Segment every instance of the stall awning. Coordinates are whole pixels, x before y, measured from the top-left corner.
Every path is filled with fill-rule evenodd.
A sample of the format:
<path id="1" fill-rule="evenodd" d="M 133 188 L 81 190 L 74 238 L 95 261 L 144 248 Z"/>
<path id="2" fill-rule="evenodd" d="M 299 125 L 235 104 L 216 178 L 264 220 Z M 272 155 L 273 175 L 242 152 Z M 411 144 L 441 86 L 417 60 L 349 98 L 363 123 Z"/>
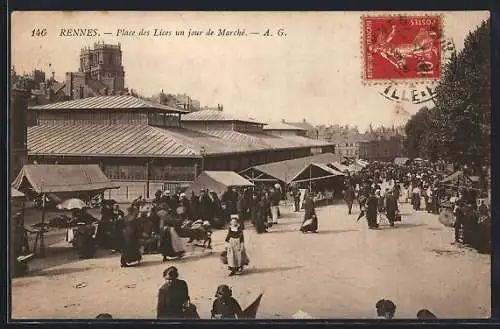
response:
<path id="1" fill-rule="evenodd" d="M 324 153 L 306 157 L 298 158 L 254 166 L 239 173 L 249 178 L 252 176 L 247 174 L 253 170 L 265 174 L 266 178 L 274 178 L 282 183 L 289 184 L 295 176 L 301 172 L 307 166 L 312 163 L 319 163 L 328 164 L 340 160 L 340 156 L 332 153 Z"/>
<path id="2" fill-rule="evenodd" d="M 327 164 L 317 163 L 312 163 L 305 167 L 291 179 L 292 182 L 299 182 L 311 180 L 318 180 L 340 176 L 345 176 L 345 174 L 335 169 L 328 167 Z"/>
<path id="3" fill-rule="evenodd" d="M 330 163 L 330 166 L 337 170 L 342 172 L 349 171 L 350 171 L 350 167 L 348 166 L 346 166 L 337 161 Z"/>
<path id="4" fill-rule="evenodd" d="M 202 189 L 209 189 L 215 192 L 219 196 L 229 187 L 250 187 L 255 185 L 249 181 L 236 173 L 231 171 L 205 171 L 199 175 L 185 192 L 189 196 L 193 191 L 197 196 Z"/>
<path id="5" fill-rule="evenodd" d="M 25 165 L 12 184 L 13 188 L 23 191 L 30 189 L 37 193 L 75 193 L 82 192 L 99 191 L 108 189 L 119 188 L 119 186 L 109 180 L 99 167 L 98 165 L 36 165 Z"/>
<path id="6" fill-rule="evenodd" d="M 16 189 L 11 187 L 11 198 L 21 198 L 25 196 L 23 193 Z"/>

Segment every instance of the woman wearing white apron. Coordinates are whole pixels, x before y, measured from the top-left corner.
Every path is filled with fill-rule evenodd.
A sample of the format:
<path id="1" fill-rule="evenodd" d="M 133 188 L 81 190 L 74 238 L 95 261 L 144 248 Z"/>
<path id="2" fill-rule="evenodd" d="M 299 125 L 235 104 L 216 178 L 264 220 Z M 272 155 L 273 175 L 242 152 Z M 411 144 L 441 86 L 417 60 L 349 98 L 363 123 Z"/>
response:
<path id="1" fill-rule="evenodd" d="M 243 267 L 249 263 L 248 258 L 245 251 L 244 244 L 244 237 L 243 230 L 236 219 L 232 219 L 230 222 L 230 226 L 225 240 L 227 244 L 227 255 L 228 265 L 230 272 L 229 276 L 232 276 L 243 271 Z"/>

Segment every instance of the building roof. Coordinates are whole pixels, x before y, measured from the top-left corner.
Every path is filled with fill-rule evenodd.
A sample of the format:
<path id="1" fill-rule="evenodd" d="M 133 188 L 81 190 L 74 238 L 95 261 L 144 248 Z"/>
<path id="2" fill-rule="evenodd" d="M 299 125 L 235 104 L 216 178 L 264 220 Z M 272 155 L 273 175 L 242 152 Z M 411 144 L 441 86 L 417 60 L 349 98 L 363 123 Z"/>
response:
<path id="1" fill-rule="evenodd" d="M 29 154 L 61 156 L 97 156 L 136 157 L 200 157 L 202 148 L 209 155 L 276 149 L 283 149 L 326 146 L 331 144 L 327 142 L 315 140 L 299 136 L 288 136 L 278 137 L 263 133 L 257 134 L 246 134 L 234 131 L 220 130 L 212 130 L 204 132 L 174 127 L 164 128 L 145 125 L 83 125 L 44 124 L 28 127 L 28 144 Z"/>
<path id="2" fill-rule="evenodd" d="M 205 109 L 207 110 L 202 110 L 191 112 L 183 116 L 181 120 L 184 121 L 214 121 L 237 122 L 244 122 L 256 124 L 266 124 L 260 121 L 250 118 L 246 117 L 242 117 L 236 116 L 220 110 L 212 109 Z"/>
<path id="3" fill-rule="evenodd" d="M 281 130 L 288 131 L 286 130 L 295 131 L 306 131 L 309 129 L 304 129 L 304 128 L 289 124 L 281 122 L 275 122 L 271 123 L 268 123 L 264 128 L 264 130 Z"/>
<path id="4" fill-rule="evenodd" d="M 50 155 L 97 156 L 116 156 L 121 157 L 125 156 L 138 157 L 196 157 L 200 156 L 200 150 L 204 147 L 207 153 L 221 153 L 230 152 L 234 147 L 230 144 L 212 136 L 205 134 L 180 128 L 171 128 L 167 129 L 145 125 L 40 125 L 28 127 L 28 144 L 29 154 Z"/>
<path id="5" fill-rule="evenodd" d="M 12 187 L 22 190 L 29 188 L 33 189 L 36 193 L 47 193 L 93 191 L 119 187 L 107 178 L 98 165 L 32 165 L 25 165 L 12 184 Z"/>
<path id="6" fill-rule="evenodd" d="M 252 167 L 257 170 L 286 183 L 290 183 L 294 177 L 296 177 L 306 167 L 312 163 L 319 164 L 328 164 L 340 160 L 338 155 L 331 153 L 325 153 L 312 156 L 292 159 L 288 160 L 270 163 L 259 165 Z"/>
<path id="7" fill-rule="evenodd" d="M 308 131 L 314 129 L 315 129 L 315 127 L 309 123 L 304 121 L 302 122 L 287 122 L 287 124 L 295 126 L 299 128 L 301 128 Z"/>
<path id="8" fill-rule="evenodd" d="M 66 101 L 34 106 L 29 108 L 33 110 L 86 110 L 109 109 L 153 109 L 171 112 L 183 113 L 187 113 L 189 112 L 168 106 L 141 99 L 130 95 L 120 95 L 118 96 L 101 96 L 91 97 L 75 100 Z"/>
<path id="9" fill-rule="evenodd" d="M 331 143 L 324 141 L 316 140 L 300 136 L 276 136 L 265 133 L 243 133 L 235 131 L 219 129 L 209 129 L 203 131 L 209 134 L 218 137 L 226 141 L 258 150 L 271 149 L 281 149 L 305 147 L 315 147 L 332 145 Z"/>

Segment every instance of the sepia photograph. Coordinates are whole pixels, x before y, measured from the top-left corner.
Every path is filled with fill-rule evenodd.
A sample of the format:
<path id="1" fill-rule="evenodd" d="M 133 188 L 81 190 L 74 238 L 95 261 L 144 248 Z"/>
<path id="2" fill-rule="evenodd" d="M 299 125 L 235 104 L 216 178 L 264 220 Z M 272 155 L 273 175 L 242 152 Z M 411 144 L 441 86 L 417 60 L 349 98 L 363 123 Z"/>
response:
<path id="1" fill-rule="evenodd" d="M 486 319 L 491 317 L 491 35 L 489 11 L 304 11 L 300 12 L 162 11 L 16 11 L 10 15 L 10 168 L 9 251 L 10 289 L 9 320 L 223 320 L 330 319 L 389 320 Z"/>

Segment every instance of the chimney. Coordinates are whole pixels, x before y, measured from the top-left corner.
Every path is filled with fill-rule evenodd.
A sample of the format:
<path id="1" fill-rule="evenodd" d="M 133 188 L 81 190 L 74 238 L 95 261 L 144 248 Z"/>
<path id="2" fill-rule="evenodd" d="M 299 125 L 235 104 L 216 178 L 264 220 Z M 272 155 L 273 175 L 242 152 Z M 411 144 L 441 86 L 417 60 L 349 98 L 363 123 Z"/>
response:
<path id="1" fill-rule="evenodd" d="M 281 122 L 284 123 L 285 123 L 285 119 L 281 119 Z"/>
<path id="2" fill-rule="evenodd" d="M 306 119 L 304 117 L 302 121 L 304 123 L 306 123 Z"/>

